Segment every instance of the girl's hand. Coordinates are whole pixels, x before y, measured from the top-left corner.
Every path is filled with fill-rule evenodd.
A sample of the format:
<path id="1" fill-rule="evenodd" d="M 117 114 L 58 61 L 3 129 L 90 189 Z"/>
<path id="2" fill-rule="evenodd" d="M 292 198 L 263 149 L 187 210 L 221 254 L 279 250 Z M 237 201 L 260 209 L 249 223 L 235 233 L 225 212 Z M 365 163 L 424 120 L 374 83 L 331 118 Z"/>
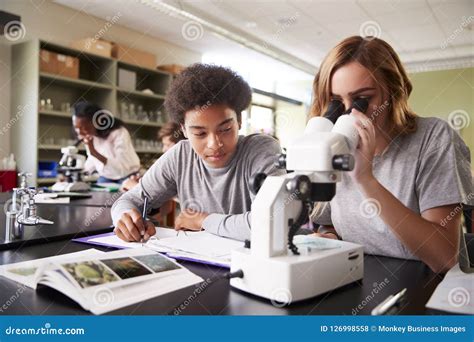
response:
<path id="1" fill-rule="evenodd" d="M 312 236 L 325 238 L 339 240 L 337 235 L 335 233 L 329 232 L 325 232 L 327 233 L 313 233 Z"/>
<path id="2" fill-rule="evenodd" d="M 359 136 L 359 142 L 355 154 L 355 169 L 350 173 L 353 179 L 358 183 L 364 183 L 373 179 L 372 167 L 372 163 L 375 153 L 376 143 L 375 128 L 372 122 L 367 116 L 353 108 L 351 114 L 357 119 L 356 126 Z"/>
<path id="3" fill-rule="evenodd" d="M 202 230 L 202 226 L 204 219 L 210 214 L 202 212 L 198 212 L 191 209 L 183 209 L 175 221 L 175 230 L 187 230 L 198 231 Z"/>
<path id="4" fill-rule="evenodd" d="M 83 138 L 83 143 L 87 146 L 89 153 L 105 165 L 107 162 L 107 158 L 98 152 L 95 148 L 92 135 L 87 135 L 87 136 Z"/>
<path id="5" fill-rule="evenodd" d="M 89 150 L 92 155 L 94 154 L 95 150 L 93 139 L 93 136 L 89 135 L 85 136 L 83 139 L 84 146 L 85 145 L 87 146 Z"/>

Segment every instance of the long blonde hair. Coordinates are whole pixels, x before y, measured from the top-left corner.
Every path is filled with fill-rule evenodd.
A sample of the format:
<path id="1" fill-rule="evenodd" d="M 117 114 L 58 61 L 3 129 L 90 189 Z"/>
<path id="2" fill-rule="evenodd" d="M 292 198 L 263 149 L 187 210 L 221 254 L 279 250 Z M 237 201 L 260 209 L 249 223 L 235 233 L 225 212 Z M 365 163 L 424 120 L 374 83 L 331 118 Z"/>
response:
<path id="1" fill-rule="evenodd" d="M 409 108 L 408 99 L 412 89 L 412 85 L 402 64 L 397 54 L 389 44 L 379 38 L 369 37 L 352 36 L 343 40 L 330 51 L 323 61 L 313 83 L 313 101 L 310 116 L 318 116 L 325 112 L 330 101 L 331 85 L 331 78 L 337 69 L 351 62 L 355 61 L 368 69 L 378 84 L 382 86 L 389 97 L 388 108 L 389 134 L 404 134 L 416 132 L 416 114 Z"/>

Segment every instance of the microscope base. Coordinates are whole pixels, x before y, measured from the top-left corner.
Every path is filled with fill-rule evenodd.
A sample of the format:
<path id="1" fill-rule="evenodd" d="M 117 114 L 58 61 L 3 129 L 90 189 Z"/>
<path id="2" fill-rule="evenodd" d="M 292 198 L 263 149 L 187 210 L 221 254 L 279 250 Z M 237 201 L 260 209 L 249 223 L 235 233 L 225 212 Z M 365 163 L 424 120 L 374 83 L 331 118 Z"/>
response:
<path id="1" fill-rule="evenodd" d="M 301 255 L 292 255 L 290 251 L 285 255 L 267 258 L 253 255 L 249 248 L 240 248 L 232 252 L 231 271 L 243 270 L 244 278 L 232 278 L 230 282 L 231 286 L 246 292 L 269 299 L 277 306 L 281 306 L 294 302 L 310 298 L 354 282 L 363 278 L 363 247 L 356 244 L 340 241 L 335 241 L 342 245 L 338 248 L 310 251 L 301 250 Z"/>

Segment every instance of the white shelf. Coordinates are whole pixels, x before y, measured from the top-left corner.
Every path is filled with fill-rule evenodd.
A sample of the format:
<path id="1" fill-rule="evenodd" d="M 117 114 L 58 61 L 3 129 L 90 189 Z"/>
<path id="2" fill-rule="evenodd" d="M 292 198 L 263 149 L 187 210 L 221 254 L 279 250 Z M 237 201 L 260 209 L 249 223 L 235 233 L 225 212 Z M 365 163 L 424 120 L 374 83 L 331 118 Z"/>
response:
<path id="1" fill-rule="evenodd" d="M 72 114 L 67 112 L 58 111 L 54 110 L 40 110 L 39 113 L 41 115 L 53 116 L 58 117 L 62 117 L 71 119 L 72 118 Z"/>
<path id="2" fill-rule="evenodd" d="M 122 120 L 125 124 L 141 126 L 159 127 L 163 127 L 163 123 L 146 121 L 133 120 L 127 119 L 122 119 Z"/>
<path id="3" fill-rule="evenodd" d="M 128 90 L 121 88 L 117 88 L 117 92 L 122 95 L 126 97 L 136 97 L 148 99 L 152 99 L 162 101 L 165 99 L 165 95 L 157 94 L 151 94 L 145 93 L 141 91 L 135 90 Z"/>
<path id="4" fill-rule="evenodd" d="M 39 143 L 38 146 L 39 149 L 42 150 L 62 150 L 60 149 L 66 146 L 59 145 L 55 145 L 43 144 Z M 83 147 L 79 147 L 78 150 L 81 151 L 85 151 L 85 148 Z"/>
<path id="5" fill-rule="evenodd" d="M 90 81 L 88 80 L 79 79 L 48 73 L 44 72 L 40 72 L 40 78 L 54 82 L 73 86 L 83 88 L 92 88 L 109 90 L 113 90 L 113 85 Z"/>

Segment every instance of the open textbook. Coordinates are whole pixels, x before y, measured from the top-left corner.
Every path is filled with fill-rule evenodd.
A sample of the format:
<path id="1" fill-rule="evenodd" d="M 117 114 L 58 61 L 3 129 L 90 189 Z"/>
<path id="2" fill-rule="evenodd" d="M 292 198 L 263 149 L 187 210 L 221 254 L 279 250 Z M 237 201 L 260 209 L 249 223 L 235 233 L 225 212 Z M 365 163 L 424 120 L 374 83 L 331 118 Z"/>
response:
<path id="1" fill-rule="evenodd" d="M 86 251 L 0 266 L 0 275 L 34 289 L 41 285 L 50 287 L 66 295 L 83 307 L 95 314 L 101 314 L 199 283 L 203 280 L 171 259 L 148 248 L 138 248 L 134 249 L 120 250 L 106 253 L 91 249 Z"/>
<path id="2" fill-rule="evenodd" d="M 163 253 L 173 258 L 183 260 L 198 262 L 217 266 L 230 268 L 232 250 L 244 246 L 243 242 L 218 236 L 204 231 L 196 232 L 189 231 L 177 233 L 175 230 L 167 228 L 157 227 L 157 232 L 144 246 L 152 250 Z M 117 237 L 114 233 L 108 233 L 90 237 L 75 239 L 75 241 L 96 245 L 119 248 L 139 248 L 143 246 L 140 242 L 126 242 Z M 338 248 L 342 245 L 339 241 L 311 236 L 298 235 L 294 237 L 294 242 L 300 250 L 322 250 L 327 249 Z"/>

